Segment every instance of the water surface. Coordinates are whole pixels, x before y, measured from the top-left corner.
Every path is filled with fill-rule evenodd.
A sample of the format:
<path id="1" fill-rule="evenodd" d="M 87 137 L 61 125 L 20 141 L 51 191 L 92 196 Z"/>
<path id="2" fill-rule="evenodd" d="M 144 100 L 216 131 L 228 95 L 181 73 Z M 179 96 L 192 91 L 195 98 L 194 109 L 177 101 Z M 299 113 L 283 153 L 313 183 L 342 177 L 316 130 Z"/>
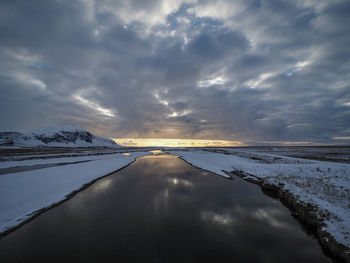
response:
<path id="1" fill-rule="evenodd" d="M 228 180 L 216 175 L 193 167 L 176 157 L 163 154 L 142 157 L 122 171 L 103 178 L 61 205 L 46 212 L 21 228 L 0 240 L 0 256 L 1 262 L 134 262 L 311 262 L 331 262 L 323 254 L 317 242 L 305 233 L 297 221 L 290 216 L 290 212 L 278 201 L 265 196 L 258 186 L 246 182 L 239 178 Z"/>

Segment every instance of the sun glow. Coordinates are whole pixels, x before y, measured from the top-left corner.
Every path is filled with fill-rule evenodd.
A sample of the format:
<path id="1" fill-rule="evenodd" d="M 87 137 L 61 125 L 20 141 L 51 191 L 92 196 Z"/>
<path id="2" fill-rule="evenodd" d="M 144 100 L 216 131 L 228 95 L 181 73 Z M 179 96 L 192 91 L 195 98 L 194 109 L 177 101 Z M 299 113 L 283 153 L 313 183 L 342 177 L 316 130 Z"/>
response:
<path id="1" fill-rule="evenodd" d="M 244 146 L 241 142 L 234 141 L 216 140 L 210 140 L 188 139 L 165 139 L 143 138 L 112 138 L 116 143 L 123 146 L 138 147 L 213 147 L 211 146 L 220 147 L 227 147 Z"/>

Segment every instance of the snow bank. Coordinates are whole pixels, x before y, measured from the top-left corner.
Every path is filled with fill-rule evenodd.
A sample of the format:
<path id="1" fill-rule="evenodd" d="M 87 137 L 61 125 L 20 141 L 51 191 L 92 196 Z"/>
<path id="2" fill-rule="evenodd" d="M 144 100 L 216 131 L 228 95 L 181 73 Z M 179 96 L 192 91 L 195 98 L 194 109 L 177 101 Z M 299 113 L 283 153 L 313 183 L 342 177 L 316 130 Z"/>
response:
<path id="1" fill-rule="evenodd" d="M 51 164 L 70 163 L 83 162 L 85 161 L 98 160 L 114 158 L 117 158 L 121 156 L 121 152 L 117 154 L 95 155 L 84 156 L 72 157 L 66 157 L 56 158 L 42 159 L 38 158 L 38 159 L 23 160 L 17 161 L 10 161 L 0 162 L 0 169 L 16 167 L 24 166 L 41 165 Z M 35 155 L 30 155 L 27 157 L 32 157 Z"/>
<path id="2" fill-rule="evenodd" d="M 0 175 L 0 233 L 18 225 L 36 214 L 37 210 L 50 206 L 63 200 L 72 192 L 79 189 L 84 185 L 96 179 L 119 169 L 134 161 L 138 157 L 151 154 L 150 152 L 144 152 L 142 153 L 133 153 L 129 156 L 121 154 L 107 155 L 105 159 L 98 160 L 77 164 L 72 164 L 68 165 L 31 171 Z"/>
<path id="3" fill-rule="evenodd" d="M 180 156 L 184 160 L 193 165 L 202 169 L 210 171 L 227 178 L 231 177 L 224 172 L 225 171 L 230 172 L 232 169 L 232 158 L 236 157 L 217 153 L 210 153 L 202 151 L 165 151 L 168 153 Z"/>
<path id="4" fill-rule="evenodd" d="M 350 164 L 329 162 L 316 161 L 280 156 L 257 153 L 255 157 L 253 153 L 249 153 L 246 158 L 241 156 L 211 152 L 197 150 L 199 151 L 166 151 L 172 154 L 180 156 L 186 161 L 196 166 L 223 176 L 228 177 L 222 170 L 229 171 L 238 171 L 246 175 L 248 179 L 262 180 L 266 183 L 274 185 L 290 192 L 299 200 L 305 204 L 310 203 L 318 208 L 318 211 L 321 217 L 327 215 L 324 219 L 325 225 L 323 229 L 329 233 L 340 243 L 350 248 Z"/>

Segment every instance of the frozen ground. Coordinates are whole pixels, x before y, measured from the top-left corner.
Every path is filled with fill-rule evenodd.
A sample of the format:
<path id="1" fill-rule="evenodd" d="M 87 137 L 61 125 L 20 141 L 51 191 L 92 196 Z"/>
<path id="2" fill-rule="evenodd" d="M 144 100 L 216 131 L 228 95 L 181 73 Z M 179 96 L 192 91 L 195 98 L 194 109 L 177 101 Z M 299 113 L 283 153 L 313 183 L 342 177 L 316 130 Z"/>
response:
<path id="1" fill-rule="evenodd" d="M 186 161 L 200 168 L 211 171 L 220 175 L 227 177 L 228 175 L 222 171 L 237 172 L 244 175 L 246 179 L 254 180 L 258 182 L 267 183 L 280 187 L 284 190 L 289 192 L 301 202 L 305 204 L 311 204 L 317 207 L 319 217 L 324 223 L 323 229 L 332 235 L 338 243 L 350 247 L 350 166 L 345 159 L 342 163 L 339 159 L 335 162 L 312 160 L 310 159 L 316 159 L 317 153 L 310 151 L 304 155 L 313 155 L 314 158 L 303 159 L 288 156 L 286 149 L 268 150 L 262 150 L 262 148 L 238 149 L 240 148 L 208 148 L 203 150 L 190 149 L 181 151 L 171 150 L 167 150 L 167 152 L 180 156 Z M 297 154 L 296 151 L 291 154 Z"/>
<path id="2" fill-rule="evenodd" d="M 37 158 L 14 161 L 12 161 L 0 162 L 0 171 L 2 170 L 1 169 L 17 167 L 26 166 L 38 165 L 55 164 L 62 164 L 75 163 L 96 160 L 100 160 L 104 159 L 117 158 L 121 156 L 121 153 L 115 153 L 113 154 L 101 154 L 97 155 L 79 156 L 74 157 L 60 156 L 54 156 L 57 158 Z"/>
<path id="3" fill-rule="evenodd" d="M 244 155 L 251 153 L 255 155 L 259 153 L 273 155 L 299 158 L 315 160 L 337 162 L 343 162 L 350 163 L 350 147 L 344 146 L 310 146 L 306 147 L 300 146 L 296 146 L 270 147 L 264 146 L 266 147 L 260 147 L 228 148 L 208 148 L 205 150 L 212 151 L 220 151 L 224 153 L 230 153 L 234 154 L 236 153 Z"/>
<path id="4" fill-rule="evenodd" d="M 272 184 L 292 193 L 300 202 L 313 204 L 318 207 L 318 212 L 325 224 L 324 229 L 328 232 L 340 243 L 350 248 L 350 147 L 248 147 L 246 148 L 229 148 L 173 149 L 169 148 L 165 151 L 181 156 L 185 160 L 193 165 L 213 172 L 225 177 L 229 177 L 223 170 L 229 172 L 237 172 L 254 181 Z M 117 148 L 91 147 L 57 148 L 45 147 L 43 148 L 22 148 L 0 149 L 0 233 L 19 224 L 32 216 L 40 209 L 49 206 L 62 200 L 72 192 L 97 178 L 119 169 L 133 161 L 136 157 L 148 154 L 151 148 Z"/>
<path id="5" fill-rule="evenodd" d="M 136 152 L 107 154 L 103 155 L 99 151 L 99 155 L 80 157 L 64 157 L 58 158 L 54 155 L 55 158 L 47 159 L 34 158 L 33 160 L 29 160 L 1 162 L 2 167 L 40 164 L 44 162 L 59 163 L 63 163 L 79 161 L 84 161 L 86 162 L 27 171 L 0 175 L 0 233 L 5 231 L 18 225 L 36 214 L 40 209 L 48 207 L 65 199 L 69 194 L 94 180 L 117 170 L 125 166 L 134 161 L 136 157 L 152 154 L 149 152 Z"/>

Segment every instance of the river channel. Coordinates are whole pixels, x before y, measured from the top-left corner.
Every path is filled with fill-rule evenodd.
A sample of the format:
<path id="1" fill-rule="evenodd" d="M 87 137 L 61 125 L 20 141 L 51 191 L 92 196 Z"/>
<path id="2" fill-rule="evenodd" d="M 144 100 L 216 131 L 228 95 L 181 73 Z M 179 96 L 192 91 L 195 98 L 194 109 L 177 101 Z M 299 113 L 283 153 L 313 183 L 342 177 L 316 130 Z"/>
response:
<path id="1" fill-rule="evenodd" d="M 238 177 L 230 180 L 192 166 L 174 156 L 166 154 L 139 157 L 134 163 L 122 170 L 99 180 L 57 207 L 47 211 L 19 229 L 0 239 L 0 262 L 183 262 L 318 262 L 332 262 L 323 253 L 317 241 L 291 216 L 290 211 L 278 201 L 263 194 L 258 186 L 244 181 Z"/>

